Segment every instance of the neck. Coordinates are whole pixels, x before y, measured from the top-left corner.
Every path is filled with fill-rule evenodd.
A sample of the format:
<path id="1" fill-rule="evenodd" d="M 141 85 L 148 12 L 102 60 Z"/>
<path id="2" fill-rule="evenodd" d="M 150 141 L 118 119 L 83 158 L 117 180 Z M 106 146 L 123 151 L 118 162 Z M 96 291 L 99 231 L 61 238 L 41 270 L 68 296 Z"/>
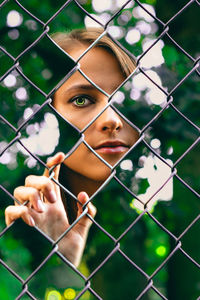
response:
<path id="1" fill-rule="evenodd" d="M 100 181 L 95 181 L 88 178 L 76 172 L 75 172 L 64 165 L 63 164 L 62 176 L 62 181 L 64 185 L 64 182 L 66 187 L 66 184 L 68 189 L 76 196 L 82 191 L 86 192 L 90 198 L 96 191 L 102 184 L 104 182 Z"/>

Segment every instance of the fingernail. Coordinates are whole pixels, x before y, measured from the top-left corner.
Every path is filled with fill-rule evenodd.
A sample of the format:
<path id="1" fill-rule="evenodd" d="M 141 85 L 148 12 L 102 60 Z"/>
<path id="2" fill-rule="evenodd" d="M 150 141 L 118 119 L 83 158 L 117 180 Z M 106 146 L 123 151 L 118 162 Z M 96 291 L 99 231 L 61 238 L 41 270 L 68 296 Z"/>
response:
<path id="1" fill-rule="evenodd" d="M 33 218 L 30 216 L 29 218 L 29 222 L 30 226 L 35 226 L 35 222 Z"/>
<path id="2" fill-rule="evenodd" d="M 43 212 L 45 208 L 43 202 L 40 200 L 37 201 L 37 206 L 39 210 Z"/>
<path id="3" fill-rule="evenodd" d="M 53 203 L 57 201 L 57 199 L 55 191 L 51 190 L 49 193 L 49 201 Z"/>
<path id="4" fill-rule="evenodd" d="M 47 164 L 52 158 L 52 156 L 51 156 L 47 158 Z"/>
<path id="5" fill-rule="evenodd" d="M 80 201 L 82 201 L 86 200 L 87 201 L 89 199 L 87 193 L 85 192 L 81 192 L 80 191 L 79 196 Z"/>

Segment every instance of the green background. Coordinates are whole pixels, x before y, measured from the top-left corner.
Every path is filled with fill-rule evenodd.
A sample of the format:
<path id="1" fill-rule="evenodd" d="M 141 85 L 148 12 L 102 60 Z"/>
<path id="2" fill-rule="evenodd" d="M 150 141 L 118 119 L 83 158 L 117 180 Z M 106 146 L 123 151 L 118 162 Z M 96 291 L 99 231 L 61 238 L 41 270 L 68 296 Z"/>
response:
<path id="1" fill-rule="evenodd" d="M 120 241 L 120 249 L 150 276 L 177 246 L 175 240 L 158 226 L 146 213 L 137 223 Z M 35 230 L 28 227 L 21 221 L 17 221 L 0 239 L 0 258 L 25 280 L 51 251 L 51 245 Z M 147 279 L 118 252 L 92 277 L 92 288 L 104 299 L 136 299 L 148 283 Z M 42 90 L 48 94 L 66 74 L 72 62 L 51 45 L 48 39 L 43 39 L 37 45 L 19 59 L 21 70 Z M 145 131 L 145 139 L 149 144 L 154 137 L 162 143 L 156 151 L 161 156 L 174 162 L 186 151 L 199 136 L 199 132 L 170 107 Z M 135 209 L 133 197 L 112 179 L 107 186 L 93 201 L 98 210 L 96 221 L 117 239 L 132 222 L 140 215 L 141 211 Z M 168 262 L 153 278 L 154 286 L 169 299 L 197 299 L 200 294 L 200 281 L 199 270 L 179 249 Z M 1 45 L 15 58 L 38 38 L 43 31 L 43 25 L 24 12 L 16 3 L 9 1 L 1 7 L 0 29 Z M 169 201 L 158 201 L 152 209 L 151 214 L 168 229 L 177 238 L 199 213 L 200 206 L 198 197 L 183 185 L 178 179 L 173 179 L 173 198 Z M 61 296 L 50 296 L 49 292 L 55 290 L 59 292 L 63 299 L 71 299 L 64 291 L 72 287 L 78 294 L 84 286 L 84 281 L 58 258 L 55 254 L 28 284 L 30 292 L 38 299 L 57 299 Z M 34 110 L 45 101 L 45 97 L 37 91 L 20 76 L 15 74 L 17 79 L 16 84 L 9 88 L 2 82 L 0 86 L 1 115 L 5 118 L 17 129 L 24 120 L 24 111 L 30 107 Z M 175 41 L 193 57 L 197 58 L 199 54 L 200 37 L 199 32 L 199 22 L 200 6 L 195 2 L 169 24 L 169 33 Z M 176 47 L 167 36 L 164 35 L 162 52 L 165 62 L 160 66 L 150 68 L 158 74 L 165 89 L 170 92 L 175 86 L 194 66 L 193 62 Z M 25 177 L 30 174 L 42 174 L 44 168 L 38 163 L 31 165 L 28 153 L 22 153 L 17 146 L 4 152 L 13 157 L 9 162 L 0 164 L 0 183 L 12 194 L 15 187 L 24 184 Z M 200 90 L 199 77 L 194 71 L 173 94 L 173 104 L 197 126 L 199 126 Z M 106 257 L 116 247 L 113 241 L 93 225 L 91 229 L 82 262 L 79 269 L 87 277 Z M 130 89 L 120 89 L 127 96 L 123 107 L 117 106 L 133 123 L 141 129 L 161 110 L 161 106 L 145 101 L 147 90 L 143 90 L 138 100 L 130 100 Z M 127 187 L 132 188 L 137 195 L 144 194 L 149 184 L 147 179 L 136 179 L 135 174 L 141 167 L 141 157 L 152 157 L 151 151 L 141 143 L 128 157 L 133 163 L 133 171 L 117 169 L 117 175 Z M 123 28 L 123 35 L 118 41 L 138 58 L 142 51 L 142 46 L 146 38 L 155 39 L 164 29 L 158 22 L 154 33 L 142 34 L 138 42 L 131 45 L 125 39 L 126 33 L 144 18 L 134 18 L 131 11 L 138 6 L 134 2 L 132 7 L 123 9 L 123 14 L 131 16 L 124 24 L 119 14 L 110 25 Z M 51 33 L 84 27 L 85 15 L 75 3 L 71 2 L 59 15 L 48 24 Z M 199 160 L 199 147 L 197 144 L 176 166 L 178 175 L 198 193 L 200 173 Z M 21 4 L 44 23 L 63 5 L 65 1 L 53 1 L 23 0 Z M 37 156 L 45 162 L 47 157 L 60 150 L 67 152 L 78 139 L 78 133 L 60 117 L 57 116 L 60 132 L 59 142 L 52 152 Z M 156 16 L 165 23 L 173 17 L 188 1 L 148 0 L 142 2 L 155 8 Z M 21 291 L 21 283 L 8 272 L 4 266 L 0 263 L 0 299 L 15 299 Z M 197 221 L 181 239 L 183 249 L 200 264 L 200 256 L 199 221 Z M 15 132 L 0 120 L 0 152 L 15 136 Z M 29 138 L 28 124 L 41 124 L 45 113 L 53 113 L 49 107 L 45 107 L 21 130 L 22 138 Z M 5 229 L 4 214 L 5 207 L 12 204 L 12 199 L 0 189 L 0 230 Z M 10 10 L 17 10 L 23 17 L 22 25 L 12 28 L 5 23 Z M 14 64 L 12 60 L 0 50 L 0 77 Z M 16 96 L 16 90 L 24 86 L 28 95 L 26 100 L 19 100 Z M 151 289 L 141 299 L 158 300 L 162 298 Z M 98 14 L 90 1 L 83 1 L 82 6 L 90 13 Z M 87 292 L 80 299 L 96 299 L 91 293 Z M 108 10 L 103 12 L 113 15 L 114 11 Z M 27 295 L 21 299 L 30 299 Z M 168 149 L 174 149 L 172 154 Z"/>

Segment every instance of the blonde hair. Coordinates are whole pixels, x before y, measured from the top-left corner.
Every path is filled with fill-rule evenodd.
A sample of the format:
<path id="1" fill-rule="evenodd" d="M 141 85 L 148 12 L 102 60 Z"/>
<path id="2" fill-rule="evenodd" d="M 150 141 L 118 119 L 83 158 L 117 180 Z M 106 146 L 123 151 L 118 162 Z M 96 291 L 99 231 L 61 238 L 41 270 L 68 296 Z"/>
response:
<path id="1" fill-rule="evenodd" d="M 88 29 L 75 29 L 68 33 L 66 32 L 60 32 L 56 33 L 51 36 L 52 38 L 64 51 L 69 52 L 77 46 L 86 45 L 91 45 L 103 33 L 103 29 L 90 28 Z M 134 59 L 130 57 L 116 44 L 108 36 L 104 35 L 97 43 L 94 47 L 102 47 L 114 55 L 118 61 L 123 74 L 126 78 L 133 72 L 136 66 L 136 63 Z"/>

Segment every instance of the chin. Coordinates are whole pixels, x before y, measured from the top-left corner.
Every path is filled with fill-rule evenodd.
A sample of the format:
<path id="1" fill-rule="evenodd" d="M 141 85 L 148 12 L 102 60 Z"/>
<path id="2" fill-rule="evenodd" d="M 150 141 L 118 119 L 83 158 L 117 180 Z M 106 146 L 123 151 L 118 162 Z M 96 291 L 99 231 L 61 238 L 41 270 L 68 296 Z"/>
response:
<path id="1" fill-rule="evenodd" d="M 111 169 L 105 166 L 103 166 L 105 167 L 100 169 L 102 170 L 97 170 L 99 169 L 95 170 L 95 171 L 90 178 L 95 181 L 101 182 L 103 183 L 111 174 Z"/>

